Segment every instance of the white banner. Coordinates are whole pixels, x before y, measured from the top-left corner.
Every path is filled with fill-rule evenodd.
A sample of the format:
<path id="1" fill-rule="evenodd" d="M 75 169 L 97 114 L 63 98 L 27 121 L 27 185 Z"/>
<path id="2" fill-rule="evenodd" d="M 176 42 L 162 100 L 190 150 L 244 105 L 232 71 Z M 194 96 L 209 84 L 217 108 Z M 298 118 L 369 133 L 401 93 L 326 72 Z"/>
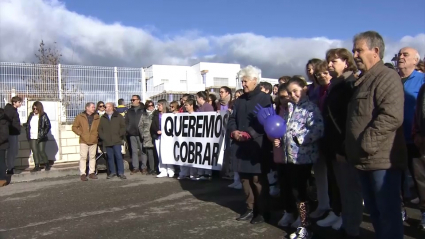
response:
<path id="1" fill-rule="evenodd" d="M 228 120 L 230 115 L 228 111 L 223 111 L 219 113 L 213 112 L 195 112 L 191 114 L 187 113 L 168 113 L 163 115 L 161 121 L 161 127 L 162 131 L 160 152 L 163 164 L 171 164 L 199 168 L 217 170 L 221 170 L 223 162 L 225 138 Z"/>

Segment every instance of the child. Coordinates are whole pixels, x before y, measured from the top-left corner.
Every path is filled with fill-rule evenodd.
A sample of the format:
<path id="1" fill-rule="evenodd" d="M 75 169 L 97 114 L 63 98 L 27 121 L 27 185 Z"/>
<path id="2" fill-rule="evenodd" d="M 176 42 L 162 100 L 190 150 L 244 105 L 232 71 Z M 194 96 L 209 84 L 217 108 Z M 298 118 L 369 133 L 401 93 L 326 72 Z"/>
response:
<path id="1" fill-rule="evenodd" d="M 285 114 L 285 118 L 287 122 L 287 130 L 282 143 L 280 139 L 274 139 L 274 147 L 277 148 L 283 147 L 284 156 L 283 159 L 284 166 L 282 176 L 284 177 L 283 184 L 285 199 L 285 209 L 286 213 L 279 223 L 286 226 L 294 222 L 294 212 L 298 210 L 300 222 L 296 232 L 292 233 L 290 238 L 306 239 L 311 238 L 312 234 L 309 229 L 310 223 L 308 216 L 309 212 L 307 202 L 307 182 L 310 177 L 312 165 L 319 158 L 318 141 L 323 135 L 324 128 L 322 116 L 317 105 L 311 102 L 306 94 L 307 88 L 307 82 L 295 77 L 290 79 L 287 85 L 287 90 L 289 97 L 288 110 Z"/>

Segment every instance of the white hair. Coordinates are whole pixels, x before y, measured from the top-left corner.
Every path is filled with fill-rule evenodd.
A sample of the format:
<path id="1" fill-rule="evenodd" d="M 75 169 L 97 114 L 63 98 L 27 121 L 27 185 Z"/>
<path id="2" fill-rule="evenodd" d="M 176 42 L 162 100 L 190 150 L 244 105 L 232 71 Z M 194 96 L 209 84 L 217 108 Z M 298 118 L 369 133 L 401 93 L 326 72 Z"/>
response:
<path id="1" fill-rule="evenodd" d="M 420 57 L 419 53 L 416 51 L 415 57 L 417 61 L 420 61 L 421 60 Z"/>
<path id="2" fill-rule="evenodd" d="M 115 107 L 115 103 L 111 102 L 109 102 L 104 105 L 111 105 L 114 109 Z"/>
<path id="3" fill-rule="evenodd" d="M 244 68 L 241 69 L 238 74 L 239 78 L 240 79 L 247 78 L 247 80 L 252 80 L 256 79 L 257 81 L 257 85 L 260 81 L 260 75 L 261 70 L 255 66 L 249 65 Z"/>

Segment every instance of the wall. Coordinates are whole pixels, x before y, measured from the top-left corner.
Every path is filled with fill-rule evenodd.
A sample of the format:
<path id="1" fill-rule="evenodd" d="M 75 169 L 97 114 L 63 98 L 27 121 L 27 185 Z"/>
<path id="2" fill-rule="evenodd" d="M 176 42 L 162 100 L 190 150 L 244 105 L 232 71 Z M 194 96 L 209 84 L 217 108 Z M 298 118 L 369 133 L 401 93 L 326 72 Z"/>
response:
<path id="1" fill-rule="evenodd" d="M 239 64 L 235 64 L 213 63 L 208 63 L 202 62 L 201 61 L 200 66 L 201 71 L 206 70 L 208 70 L 208 73 L 206 75 L 206 87 L 210 87 L 214 86 L 214 77 L 219 78 L 227 78 L 228 82 L 227 86 L 232 87 L 236 87 L 236 80 L 237 74 L 240 70 L 240 66 Z"/>

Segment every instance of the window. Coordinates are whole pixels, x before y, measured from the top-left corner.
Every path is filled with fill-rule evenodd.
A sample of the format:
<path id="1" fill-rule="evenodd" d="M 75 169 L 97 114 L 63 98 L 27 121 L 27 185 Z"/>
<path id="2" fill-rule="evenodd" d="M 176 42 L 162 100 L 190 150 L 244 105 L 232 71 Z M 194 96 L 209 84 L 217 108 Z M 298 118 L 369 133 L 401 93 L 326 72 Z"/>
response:
<path id="1" fill-rule="evenodd" d="M 213 80 L 213 86 L 227 86 L 228 84 L 228 78 L 222 78 L 214 77 Z"/>

